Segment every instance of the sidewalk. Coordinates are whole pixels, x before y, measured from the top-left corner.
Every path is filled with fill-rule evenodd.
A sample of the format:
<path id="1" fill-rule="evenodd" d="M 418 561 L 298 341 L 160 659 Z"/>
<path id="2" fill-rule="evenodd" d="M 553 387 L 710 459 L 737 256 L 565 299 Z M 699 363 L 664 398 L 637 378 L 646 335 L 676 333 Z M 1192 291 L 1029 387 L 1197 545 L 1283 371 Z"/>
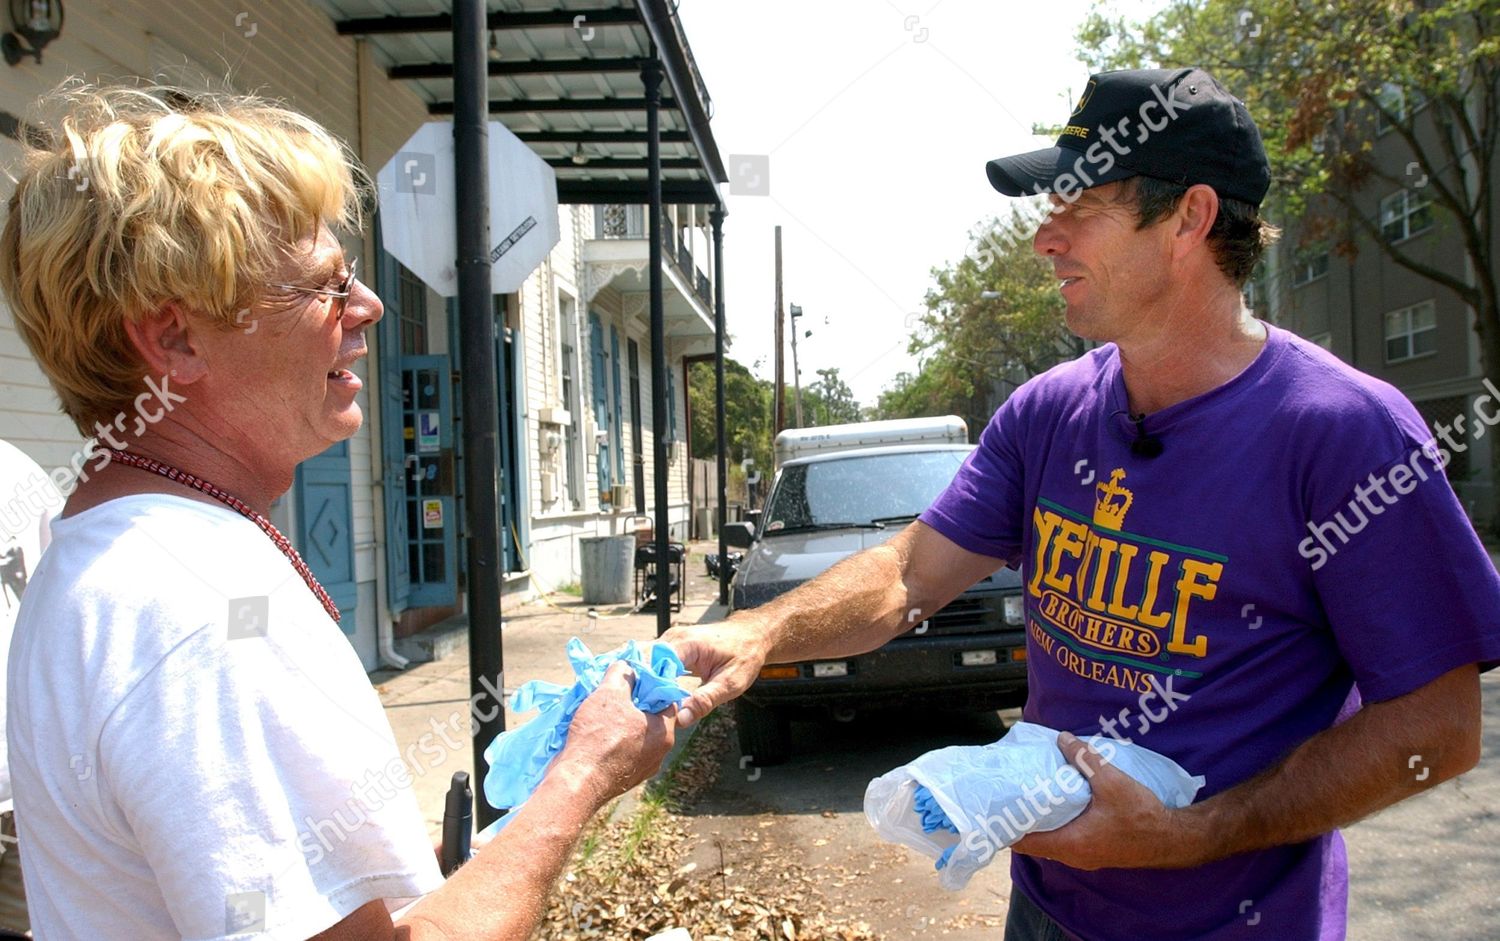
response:
<path id="1" fill-rule="evenodd" d="M 472 742 L 468 732 L 470 693 L 467 644 L 462 644 L 447 657 L 400 671 L 384 669 L 370 674 L 394 732 L 399 753 L 406 757 L 414 791 L 434 842 L 440 837 L 445 796 L 454 771 L 472 771 Z M 586 617 L 588 606 L 573 596 L 555 594 L 545 603 L 505 607 L 501 613 L 506 699 L 522 684 L 535 678 L 564 684 L 573 678 L 565 652 L 566 643 L 576 635 L 596 653 L 615 648 L 628 640 L 651 641 L 656 635 L 656 613 L 628 614 L 629 604 L 598 608 L 598 620 Z M 704 573 L 703 552 L 717 550 L 716 542 L 689 543 L 686 596 L 682 610 L 671 615 L 673 625 L 719 620 L 725 611 L 716 604 L 718 584 Z M 518 716 L 506 708 L 506 728 L 514 728 L 530 715 Z M 479 707 L 491 708 L 488 696 Z"/>

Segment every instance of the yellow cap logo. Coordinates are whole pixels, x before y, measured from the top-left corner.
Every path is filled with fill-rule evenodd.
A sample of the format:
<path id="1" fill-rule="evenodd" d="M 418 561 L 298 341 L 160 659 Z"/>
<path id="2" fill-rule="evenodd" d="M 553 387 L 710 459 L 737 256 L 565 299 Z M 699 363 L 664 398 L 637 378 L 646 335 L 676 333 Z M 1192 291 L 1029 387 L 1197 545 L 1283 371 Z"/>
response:
<path id="1" fill-rule="evenodd" d="M 1085 89 L 1078 101 L 1074 111 L 1071 116 L 1077 116 L 1084 108 L 1090 99 L 1096 87 L 1096 80 L 1090 79 L 1087 84 Z"/>

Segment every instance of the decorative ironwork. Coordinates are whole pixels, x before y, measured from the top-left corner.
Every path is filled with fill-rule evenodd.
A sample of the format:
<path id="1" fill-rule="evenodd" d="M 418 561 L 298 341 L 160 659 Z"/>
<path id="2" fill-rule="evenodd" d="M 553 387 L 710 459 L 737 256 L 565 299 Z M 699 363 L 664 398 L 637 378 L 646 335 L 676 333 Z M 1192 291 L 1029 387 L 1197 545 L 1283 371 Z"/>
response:
<path id="1" fill-rule="evenodd" d="M 601 222 L 602 226 L 601 237 L 606 238 L 623 238 L 627 236 L 627 207 L 620 204 L 610 204 L 602 207 Z"/>

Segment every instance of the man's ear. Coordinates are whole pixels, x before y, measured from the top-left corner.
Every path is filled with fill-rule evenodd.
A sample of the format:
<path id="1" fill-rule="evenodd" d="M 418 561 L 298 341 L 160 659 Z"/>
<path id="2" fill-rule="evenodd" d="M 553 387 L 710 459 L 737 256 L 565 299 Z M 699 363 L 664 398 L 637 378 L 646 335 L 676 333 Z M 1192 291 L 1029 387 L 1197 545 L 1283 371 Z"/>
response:
<path id="1" fill-rule="evenodd" d="M 1188 188 L 1181 200 L 1174 215 L 1177 228 L 1174 237 L 1179 258 L 1206 242 L 1220 210 L 1219 195 L 1208 185 L 1196 184 Z"/>
<path id="2" fill-rule="evenodd" d="M 150 374 L 156 376 L 170 375 L 178 384 L 189 384 L 202 377 L 207 372 L 207 365 L 198 336 L 204 325 L 192 321 L 185 310 L 175 302 L 170 302 L 139 320 L 125 320 L 125 330 L 138 355 Z"/>

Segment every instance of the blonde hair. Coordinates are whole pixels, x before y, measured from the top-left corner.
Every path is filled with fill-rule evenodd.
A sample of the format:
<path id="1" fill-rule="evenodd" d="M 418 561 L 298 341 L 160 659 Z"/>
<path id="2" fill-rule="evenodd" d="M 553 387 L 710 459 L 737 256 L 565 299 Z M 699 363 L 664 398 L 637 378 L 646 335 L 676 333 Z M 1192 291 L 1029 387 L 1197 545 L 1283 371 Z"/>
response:
<path id="1" fill-rule="evenodd" d="M 111 423 L 143 386 L 145 367 L 123 328 L 176 301 L 193 317 L 227 328 L 260 297 L 267 279 L 302 238 L 315 237 L 321 224 L 350 233 L 361 229 L 364 204 L 373 188 L 348 147 L 311 119 L 262 98 L 151 86 L 98 88 L 72 79 L 42 99 L 38 108 L 63 111 L 54 131 L 41 121 L 24 128 L 25 167 L 11 197 L 0 243 L 0 283 L 22 337 L 57 392 L 64 410 L 86 436 L 95 434 L 94 422 Z"/>

